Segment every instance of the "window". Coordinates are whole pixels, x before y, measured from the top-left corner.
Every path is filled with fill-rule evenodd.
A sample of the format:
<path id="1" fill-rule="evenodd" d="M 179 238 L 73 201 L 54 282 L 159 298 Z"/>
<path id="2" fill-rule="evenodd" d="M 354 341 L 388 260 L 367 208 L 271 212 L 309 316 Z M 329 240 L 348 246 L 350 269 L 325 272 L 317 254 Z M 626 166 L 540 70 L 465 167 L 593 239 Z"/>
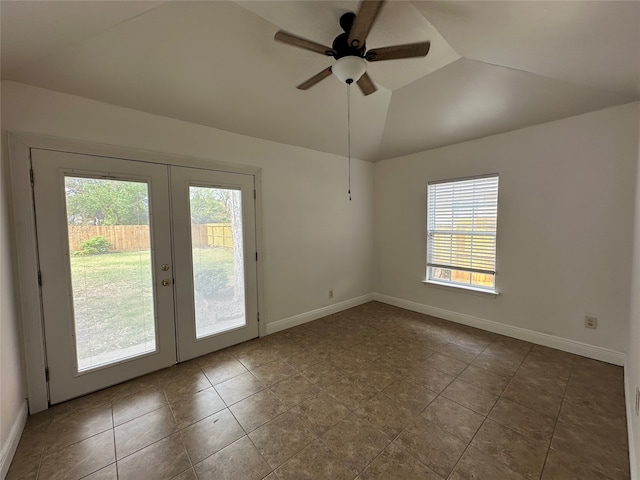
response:
<path id="1" fill-rule="evenodd" d="M 495 292 L 496 227 L 497 221 L 498 175 L 492 175 L 464 179 L 429 182 L 427 200 L 427 282 Z"/>

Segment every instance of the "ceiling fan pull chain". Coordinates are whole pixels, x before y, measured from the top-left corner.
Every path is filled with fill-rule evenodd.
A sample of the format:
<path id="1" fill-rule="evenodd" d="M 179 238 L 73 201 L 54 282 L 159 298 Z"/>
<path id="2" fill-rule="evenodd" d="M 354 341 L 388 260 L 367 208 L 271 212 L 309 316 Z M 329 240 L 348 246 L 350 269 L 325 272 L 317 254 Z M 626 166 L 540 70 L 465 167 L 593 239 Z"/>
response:
<path id="1" fill-rule="evenodd" d="M 351 84 L 349 82 L 347 85 L 347 109 L 348 143 L 348 189 L 349 201 L 352 201 L 351 194 L 351 142 L 350 119 L 350 88 Z"/>

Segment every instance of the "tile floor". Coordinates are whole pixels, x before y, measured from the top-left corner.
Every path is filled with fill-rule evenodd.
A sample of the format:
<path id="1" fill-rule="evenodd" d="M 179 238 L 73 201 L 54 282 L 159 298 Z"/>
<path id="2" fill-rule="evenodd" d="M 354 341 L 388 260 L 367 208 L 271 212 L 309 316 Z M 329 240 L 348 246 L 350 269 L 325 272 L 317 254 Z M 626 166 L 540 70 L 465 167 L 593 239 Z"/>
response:
<path id="1" fill-rule="evenodd" d="M 238 479 L 242 480 L 341 479 L 515 480 L 530 479 L 628 479 L 629 472 L 622 368 L 378 303 L 372 302 L 280 333 L 232 347 L 54 407 L 41 414 L 30 417 L 7 479 L 155 479 Z"/>

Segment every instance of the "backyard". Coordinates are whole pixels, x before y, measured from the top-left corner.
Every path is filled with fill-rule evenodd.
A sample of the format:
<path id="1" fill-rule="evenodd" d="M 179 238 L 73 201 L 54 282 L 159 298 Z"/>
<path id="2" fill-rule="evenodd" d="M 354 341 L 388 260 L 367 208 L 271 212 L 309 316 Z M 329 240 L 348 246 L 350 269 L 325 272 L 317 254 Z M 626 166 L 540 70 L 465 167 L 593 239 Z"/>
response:
<path id="1" fill-rule="evenodd" d="M 71 266 L 77 349 L 79 369 L 83 370 L 119 359 L 155 350 L 155 327 L 151 280 L 151 264 L 149 250 L 130 252 L 115 252 L 92 255 L 71 255 L 70 260 Z M 198 323 L 207 324 L 208 312 L 218 309 L 232 314 L 237 313 L 233 303 L 234 261 L 232 248 L 195 248 L 193 252 L 194 264 L 194 276 L 202 285 L 195 290 Z"/>

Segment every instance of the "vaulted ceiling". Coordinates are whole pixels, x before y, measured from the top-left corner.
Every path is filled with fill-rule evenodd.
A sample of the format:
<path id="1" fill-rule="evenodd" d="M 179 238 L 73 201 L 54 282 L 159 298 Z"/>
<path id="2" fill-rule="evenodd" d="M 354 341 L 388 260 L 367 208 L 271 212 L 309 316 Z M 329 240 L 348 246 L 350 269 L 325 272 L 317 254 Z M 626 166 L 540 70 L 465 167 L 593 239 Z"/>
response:
<path id="1" fill-rule="evenodd" d="M 246 135 L 341 155 L 346 155 L 347 88 L 331 76 L 305 92 L 294 87 L 332 63 L 334 59 L 272 41 L 279 28 L 328 46 L 341 31 L 337 20 L 345 11 L 357 11 L 357 1 L 15 1 L 1 0 L 0 5 L 2 78 Z M 640 99 L 640 1 L 443 1 L 387 1 L 367 40 L 368 48 L 430 40 L 432 49 L 426 58 L 369 63 L 368 70 L 379 90 L 365 98 L 356 87 L 352 92 L 352 151 L 355 157 L 375 161 L 512 130 Z"/>

